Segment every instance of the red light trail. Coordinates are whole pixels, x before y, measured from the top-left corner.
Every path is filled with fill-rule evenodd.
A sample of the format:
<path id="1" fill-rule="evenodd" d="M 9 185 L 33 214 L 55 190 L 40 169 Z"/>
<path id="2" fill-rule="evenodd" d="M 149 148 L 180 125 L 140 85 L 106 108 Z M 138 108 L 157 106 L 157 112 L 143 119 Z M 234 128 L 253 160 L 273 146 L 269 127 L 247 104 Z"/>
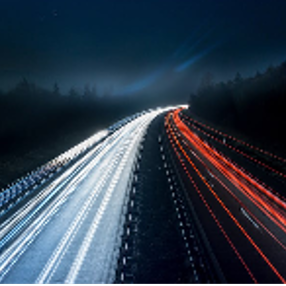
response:
<path id="1" fill-rule="evenodd" d="M 280 161 L 286 163 L 286 159 L 283 158 L 263 149 L 252 145 L 242 140 L 235 137 L 222 132 L 216 129 L 198 121 L 193 118 L 189 117 L 186 117 L 184 114 L 183 118 L 184 117 L 188 120 L 204 128 L 231 140 L 239 143 L 264 154 L 270 157 Z"/>
<path id="2" fill-rule="evenodd" d="M 256 216 L 258 211 L 268 218 L 267 225 L 271 222 L 282 231 L 286 234 L 286 203 L 268 188 L 254 180 L 253 177 L 243 171 L 207 144 L 198 136 L 190 130 L 186 124 L 180 119 L 180 108 L 166 116 L 165 126 L 173 149 L 184 171 L 220 230 L 251 278 L 253 282 L 258 282 L 250 268 L 234 244 L 226 230 L 219 221 L 212 208 L 210 203 L 203 194 L 203 190 L 200 190 L 189 170 L 185 162 L 187 162 L 191 168 L 204 184 L 206 188 L 213 196 L 227 215 L 267 265 L 281 282 L 286 283 L 286 281 L 277 268 L 259 244 L 251 235 L 228 206 L 219 193 L 213 188 L 202 174 L 199 168 L 191 158 L 191 153 L 207 171 L 215 170 L 217 175 L 213 175 L 214 179 L 219 183 L 228 194 L 238 202 L 253 222 L 264 229 L 271 239 L 280 246 L 283 252 L 286 248 L 273 231 L 269 229 L 261 219 Z M 241 196 L 251 208 L 255 208 L 255 215 L 242 201 Z M 235 193 L 231 188 L 226 185 L 230 183 L 236 189 Z M 218 177 L 222 177 L 227 183 L 225 183 Z"/>

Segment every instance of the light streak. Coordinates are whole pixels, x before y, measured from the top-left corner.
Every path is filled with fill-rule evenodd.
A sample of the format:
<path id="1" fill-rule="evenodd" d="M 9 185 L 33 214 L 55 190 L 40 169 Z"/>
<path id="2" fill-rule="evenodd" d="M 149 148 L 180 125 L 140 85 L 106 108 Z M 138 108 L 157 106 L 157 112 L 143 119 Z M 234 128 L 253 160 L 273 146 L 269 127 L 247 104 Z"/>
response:
<path id="1" fill-rule="evenodd" d="M 174 122 L 178 131 L 177 132 L 173 131 L 172 135 L 177 145 L 181 152 L 201 179 L 223 209 L 259 254 L 280 280 L 285 284 L 286 281 L 264 253 L 247 232 L 220 198 L 203 176 L 194 163 L 190 158 L 180 143 L 176 134 L 180 133 L 185 138 L 193 145 L 195 149 L 219 170 L 232 182 L 250 198 L 271 219 L 282 229 L 285 231 L 284 224 L 285 226 L 285 218 L 275 206 L 276 204 L 285 211 L 285 203 L 246 175 L 241 171 L 230 163 L 223 157 L 202 141 L 201 139 L 188 129 L 186 125 L 180 120 L 179 115 L 180 110 L 179 109 L 172 113 Z M 250 184 L 263 193 L 266 197 L 272 201 L 271 204 L 267 201 L 257 196 L 256 193 L 245 184 L 243 180 L 247 181 Z M 234 175 L 234 173 L 239 174 L 238 178 Z M 170 122 L 169 127 L 170 129 Z"/>
<path id="2" fill-rule="evenodd" d="M 198 187 L 193 178 L 189 172 L 177 149 L 177 148 L 173 142 L 173 139 L 177 144 L 177 138 L 174 132 L 170 126 L 169 124 L 167 130 L 170 141 L 173 148 L 182 166 L 184 171 L 187 175 L 199 196 L 205 206 L 216 224 L 230 246 L 249 275 L 254 283 L 257 283 L 257 281 L 250 269 L 237 249 L 229 236 L 226 231 L 221 224 L 213 211 L 211 207 L 206 200 L 201 191 Z M 172 135 L 172 139 L 171 137 L 169 133 L 173 134 Z"/>
<path id="3" fill-rule="evenodd" d="M 177 66 L 175 69 L 176 72 L 181 72 L 183 71 L 195 63 L 209 54 L 216 48 L 221 45 L 221 41 L 218 42 L 205 49 L 199 53 L 193 56 L 183 63 Z"/>

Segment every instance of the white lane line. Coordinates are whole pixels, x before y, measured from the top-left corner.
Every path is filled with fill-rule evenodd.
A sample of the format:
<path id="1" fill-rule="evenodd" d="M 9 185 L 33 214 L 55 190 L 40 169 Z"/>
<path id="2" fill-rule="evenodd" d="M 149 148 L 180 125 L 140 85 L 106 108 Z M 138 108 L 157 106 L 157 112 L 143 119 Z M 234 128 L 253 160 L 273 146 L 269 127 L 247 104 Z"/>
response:
<path id="1" fill-rule="evenodd" d="M 244 216 L 253 224 L 255 228 L 259 229 L 259 226 L 258 225 L 250 216 L 242 207 L 241 210 L 241 211 Z"/>
<path id="2" fill-rule="evenodd" d="M 105 184 L 108 177 L 112 172 L 115 164 L 111 164 L 107 170 L 101 178 L 95 190 L 85 203 L 79 212 L 69 228 L 60 242 L 42 271 L 36 280 L 36 284 L 49 283 L 54 274 L 61 262 L 64 256 L 72 242 L 82 223 L 89 213 L 92 205 L 102 190 L 102 188 Z"/>
<path id="3" fill-rule="evenodd" d="M 24 252 L 27 247 L 31 244 L 36 235 L 38 235 L 42 228 L 47 224 L 49 219 L 58 211 L 58 209 L 64 202 L 67 198 L 67 195 L 72 193 L 76 187 L 72 186 L 71 187 L 70 193 L 61 194 L 62 189 L 68 182 L 73 181 L 75 171 L 78 176 L 82 168 L 79 163 L 87 165 L 85 166 L 90 166 L 90 158 L 95 155 L 96 152 L 94 150 L 93 154 L 89 153 L 76 163 L 77 168 L 74 166 L 69 169 L 56 180 L 41 192 L 41 195 L 31 202 L 21 210 L 19 219 L 15 216 L 11 221 L 10 219 L 8 224 L 5 223 L 4 229 L 2 228 L 2 233 L 3 235 L 8 228 L 15 230 L 18 229 L 15 235 L 19 232 L 22 232 L 20 236 L 12 245 L 13 246 L 6 250 L 9 250 L 11 254 L 16 247 L 19 251 L 18 254 Z M 45 211 L 39 208 L 37 214 L 39 215 L 36 220 L 29 214 L 34 211 L 34 207 L 38 208 L 39 204 L 56 188 L 60 189 L 59 196 L 57 201 L 50 204 Z M 120 131 L 119 133 L 114 133 L 105 140 L 100 146 L 107 145 L 111 143 L 111 137 L 114 136 L 113 140 L 115 140 L 118 135 L 124 132 Z M 147 126 L 160 112 L 152 113 L 152 116 L 147 117 L 144 123 Z M 18 223 L 22 224 L 22 220 L 24 220 L 27 222 L 23 228 L 24 229 L 20 229 Z M 28 221 L 26 218 L 26 215 L 30 217 Z M 33 229 L 33 232 L 29 232 L 30 229 Z M 137 135 L 136 130 L 133 134 Z M 127 146 L 130 142 L 126 142 Z M 34 238 L 31 240 L 29 239 Z"/>
<path id="4" fill-rule="evenodd" d="M 88 251 L 92 242 L 92 240 L 100 222 L 109 202 L 122 173 L 124 171 L 126 163 L 127 162 L 133 146 L 131 146 L 126 152 L 123 157 L 113 177 L 109 187 L 97 212 L 86 235 L 82 244 L 81 245 L 76 257 L 68 274 L 65 280 L 65 283 L 74 284 L 85 258 Z"/>
<path id="5" fill-rule="evenodd" d="M 44 200 L 53 194 L 54 194 L 66 184 L 70 180 L 72 179 L 73 173 L 77 174 L 80 167 L 82 165 L 88 160 L 88 155 L 83 158 L 76 164 L 54 181 L 48 186 L 38 195 L 17 212 L 1 226 L 0 233 L 0 248 L 2 248 L 7 241 L 13 236 L 32 219 L 35 214 L 35 210 L 39 211 L 43 205 Z M 96 154 L 99 148 L 95 148 L 92 154 L 89 154 L 90 157 Z M 10 234 L 7 236 L 5 235 Z"/>
<path id="6" fill-rule="evenodd" d="M 63 205 L 69 195 L 73 192 L 76 187 L 89 171 L 99 162 L 102 157 L 106 152 L 102 151 L 98 156 L 93 158 L 93 165 L 90 160 L 87 165 L 78 172 L 72 177 L 67 175 L 63 176 L 64 180 L 56 189 L 52 188 L 56 185 L 54 181 L 46 190 L 53 190 L 62 188 L 67 179 L 66 177 L 71 180 L 65 187 L 66 192 L 61 191 L 57 200 L 54 204 L 51 205 L 34 221 L 31 224 L 7 250 L 1 255 L 0 260 L 0 274 L 1 272 L 0 282 L 10 270 L 20 257 L 27 249 L 32 242 L 39 234 L 43 227 L 48 223 L 52 216 L 56 214 L 61 205 Z M 52 193 L 48 193 L 50 194 L 42 199 L 40 204 L 26 217 L 18 224 L 12 229 L 5 238 L 5 241 L 1 240 L 2 245 L 6 241 L 7 241 L 15 235 L 22 226 L 26 224 L 27 220 L 29 220 L 33 213 L 37 212 L 41 209 L 41 205 L 45 204 L 45 201 L 48 200 Z M 5 225 L 6 228 L 10 226 L 15 224 L 13 220 L 7 225 L 9 226 Z M 44 196 L 42 195 L 36 198 L 38 199 Z M 93 152 L 90 156 L 94 156 Z M 66 172 L 69 174 L 71 172 Z"/>
<path id="7" fill-rule="evenodd" d="M 76 186 L 80 181 L 80 178 L 84 177 L 87 172 L 99 161 L 95 159 L 94 164 L 90 164 L 86 166 L 87 168 L 81 171 L 65 188 L 66 192 L 61 192 L 57 200 L 46 209 L 19 237 L 0 257 L 0 271 L 1 275 L 0 280 L 1 282 L 5 276 L 10 270 L 20 257 L 34 240 L 43 228 L 57 212 L 58 210 L 64 203 L 68 197 L 74 190 Z"/>
<path id="8" fill-rule="evenodd" d="M 36 283 L 40 284 L 45 283 L 50 283 L 52 278 L 60 264 L 65 254 L 69 248 L 83 222 L 90 212 L 92 206 L 94 202 L 98 196 L 102 191 L 106 183 L 108 177 L 112 177 L 111 176 L 116 168 L 117 163 L 123 155 L 128 144 L 125 144 L 126 138 L 125 141 L 119 145 L 117 141 L 113 142 L 113 145 L 110 145 L 108 150 L 118 149 L 116 157 L 112 159 L 113 164 L 111 164 L 109 169 L 105 173 L 105 174 L 98 183 L 96 190 L 86 203 L 77 216 L 54 252 L 46 265 L 36 281 Z M 120 139 L 123 140 L 126 132 L 121 132 Z M 104 162 L 107 160 L 106 158 Z"/>
<path id="9" fill-rule="evenodd" d="M 33 218 L 35 214 L 40 212 L 41 209 L 49 200 L 46 199 L 57 193 L 64 185 L 68 183 L 71 187 L 77 181 L 79 177 L 83 177 L 83 172 L 87 172 L 92 166 L 89 164 L 94 160 L 99 161 L 109 150 L 111 144 L 115 144 L 118 140 L 120 134 L 114 133 L 105 141 L 100 145 L 95 147 L 91 152 L 87 154 L 82 158 L 78 162 L 59 177 L 48 186 L 38 195 L 30 201 L 21 209 L 5 222 L 2 225 L 0 229 L 0 249 L 11 239 L 25 227 Z"/>

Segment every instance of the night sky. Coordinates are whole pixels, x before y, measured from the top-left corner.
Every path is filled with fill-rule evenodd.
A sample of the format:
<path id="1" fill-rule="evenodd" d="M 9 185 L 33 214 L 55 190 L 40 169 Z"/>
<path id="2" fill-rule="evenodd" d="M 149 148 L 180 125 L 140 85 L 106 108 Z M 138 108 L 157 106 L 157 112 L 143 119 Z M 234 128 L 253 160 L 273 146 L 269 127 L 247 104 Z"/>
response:
<path id="1" fill-rule="evenodd" d="M 198 84 L 203 75 L 211 71 L 216 81 L 233 78 L 237 71 L 244 76 L 254 75 L 257 70 L 263 71 L 271 64 L 276 65 L 286 59 L 286 0 L 280 0 L 68 0 L 0 0 L 0 90 L 10 88 L 23 77 L 45 87 L 52 87 L 54 82 L 58 82 L 63 91 L 71 87 L 82 88 L 87 84 L 96 86 L 99 92 L 108 91 L 117 96 L 128 94 L 140 95 L 145 94 L 152 94 L 160 96 L 189 94 Z"/>

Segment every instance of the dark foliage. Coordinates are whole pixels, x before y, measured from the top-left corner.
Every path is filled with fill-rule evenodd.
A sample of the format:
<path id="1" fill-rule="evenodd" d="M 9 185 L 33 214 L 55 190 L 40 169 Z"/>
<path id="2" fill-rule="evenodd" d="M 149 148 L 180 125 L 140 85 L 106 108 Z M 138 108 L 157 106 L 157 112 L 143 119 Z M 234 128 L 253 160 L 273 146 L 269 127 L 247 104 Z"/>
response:
<path id="1" fill-rule="evenodd" d="M 1 145 L 0 156 L 6 155 L 10 153 L 20 152 L 24 149 L 37 145 L 44 140 L 51 140 L 59 133 L 79 123 L 80 121 L 90 119 L 94 121 L 99 117 L 104 119 L 103 109 L 98 107 L 95 102 L 84 101 L 75 91 L 68 96 L 61 96 L 59 87 L 56 83 L 52 91 L 42 89 L 24 79 L 13 89 L 0 97 L 0 135 Z"/>
<path id="2" fill-rule="evenodd" d="M 286 62 L 277 67 L 270 67 L 263 73 L 258 72 L 254 77 L 243 79 L 239 72 L 233 80 L 226 83 L 221 83 L 213 84 L 209 82 L 205 84 L 206 80 L 204 79 L 196 94 L 191 94 L 190 99 L 190 111 L 200 117 L 208 121 L 226 128 L 234 130 L 274 150 L 277 148 L 286 153 L 286 139 L 283 132 L 286 128 Z"/>
<path id="3" fill-rule="evenodd" d="M 105 128 L 126 116 L 141 110 L 136 101 L 129 98 L 121 99 L 108 96 L 98 97 L 95 90 L 86 86 L 83 92 L 81 93 L 74 89 L 70 90 L 66 96 L 62 94 L 59 86 L 56 82 L 51 90 L 44 89 L 24 79 L 17 86 L 8 92 L 0 92 L 0 188 L 9 182 L 23 175 L 82 141 L 98 130 Z"/>

